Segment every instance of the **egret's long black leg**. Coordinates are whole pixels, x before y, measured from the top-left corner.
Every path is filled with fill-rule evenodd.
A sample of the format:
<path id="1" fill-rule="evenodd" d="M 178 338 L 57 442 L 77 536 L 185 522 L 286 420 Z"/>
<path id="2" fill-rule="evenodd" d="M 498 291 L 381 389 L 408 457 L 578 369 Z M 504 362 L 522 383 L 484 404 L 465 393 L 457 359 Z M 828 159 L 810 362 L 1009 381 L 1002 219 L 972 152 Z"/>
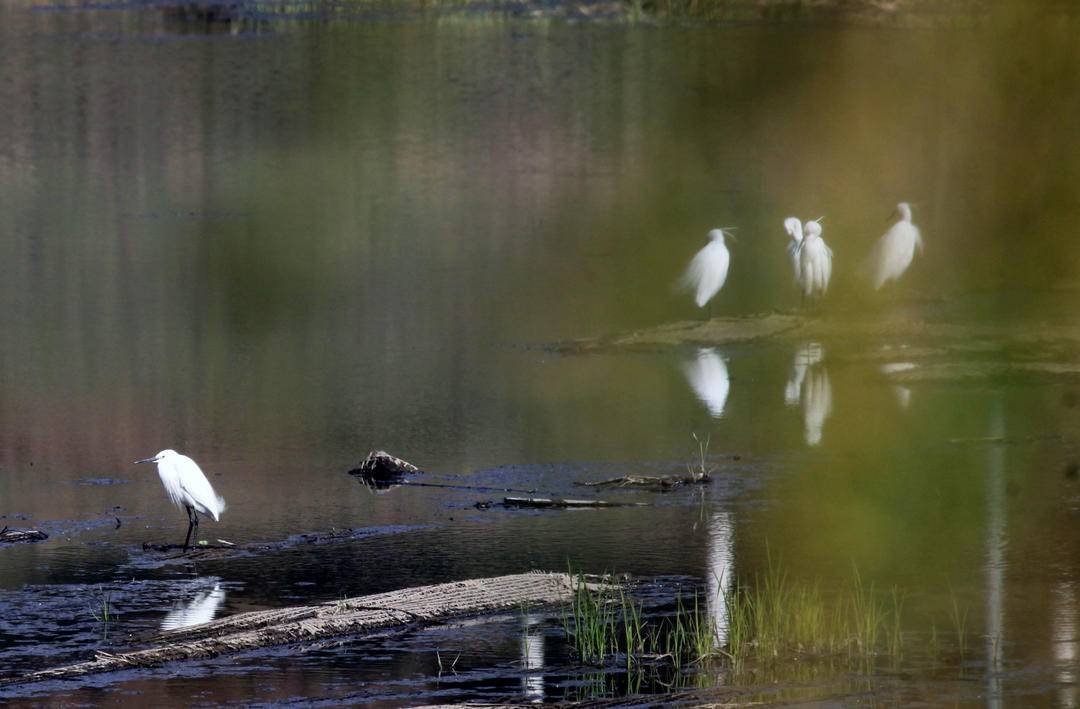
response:
<path id="1" fill-rule="evenodd" d="M 188 550 L 194 528 L 196 527 L 198 523 L 193 508 L 187 505 L 185 508 L 187 512 L 189 521 L 189 525 L 183 548 L 184 552 Z"/>

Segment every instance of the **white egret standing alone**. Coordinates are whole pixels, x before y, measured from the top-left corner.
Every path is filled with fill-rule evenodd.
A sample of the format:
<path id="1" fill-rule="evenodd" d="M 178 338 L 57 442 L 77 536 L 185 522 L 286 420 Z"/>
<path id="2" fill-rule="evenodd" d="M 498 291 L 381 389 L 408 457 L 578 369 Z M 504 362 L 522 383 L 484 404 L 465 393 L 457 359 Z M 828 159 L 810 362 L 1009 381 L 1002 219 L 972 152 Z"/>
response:
<path id="1" fill-rule="evenodd" d="M 136 464 L 147 463 L 156 463 L 160 478 L 169 498 L 173 503 L 186 509 L 188 516 L 189 526 L 184 545 L 185 552 L 189 547 L 193 530 L 198 527 L 198 512 L 210 515 L 217 521 L 226 507 L 224 499 L 216 494 L 207 478 L 193 459 L 167 448 L 151 458 L 135 461 Z"/>
<path id="2" fill-rule="evenodd" d="M 912 222 L 912 214 L 910 205 L 904 201 L 897 205 L 894 215 L 898 219 L 878 241 L 868 257 L 864 267 L 874 289 L 879 289 L 888 281 L 898 279 L 911 264 L 916 247 L 921 255 L 923 248 L 923 243 L 919 229 Z"/>
<path id="3" fill-rule="evenodd" d="M 710 242 L 695 255 L 678 284 L 680 288 L 694 293 L 694 300 L 698 307 L 704 307 L 709 301 L 724 285 L 728 272 L 730 257 L 725 241 L 725 232 L 721 229 L 713 229 L 708 234 Z"/>
<path id="4" fill-rule="evenodd" d="M 799 251 L 803 241 L 803 230 L 802 225 L 799 219 L 795 217 L 789 217 L 784 220 L 784 227 L 790 238 L 787 250 L 792 265 L 794 276 L 794 283 L 799 287 L 801 280 L 800 258 Z"/>
<path id="5" fill-rule="evenodd" d="M 804 229 L 804 236 L 801 246 L 798 251 L 800 271 L 801 276 L 799 280 L 804 298 L 819 299 L 825 295 L 831 277 L 832 263 L 832 252 L 821 236 L 822 230 L 820 223 L 816 220 L 806 222 Z"/>

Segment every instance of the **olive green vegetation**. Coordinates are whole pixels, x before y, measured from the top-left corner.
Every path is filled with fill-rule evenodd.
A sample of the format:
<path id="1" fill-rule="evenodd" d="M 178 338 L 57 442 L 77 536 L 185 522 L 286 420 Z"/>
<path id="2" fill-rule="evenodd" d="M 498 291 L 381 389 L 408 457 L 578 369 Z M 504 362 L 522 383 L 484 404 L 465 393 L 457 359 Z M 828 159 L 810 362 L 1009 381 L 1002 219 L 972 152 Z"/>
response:
<path id="1" fill-rule="evenodd" d="M 793 581 L 778 563 L 770 561 L 767 568 L 751 580 L 738 582 L 718 599 L 706 599 L 695 593 L 689 601 L 678 595 L 674 612 L 667 615 L 646 615 L 641 602 L 633 600 L 619 585 L 587 582 L 584 576 L 577 575 L 571 605 L 563 619 L 564 632 L 581 662 L 590 665 L 624 664 L 628 671 L 641 666 L 666 666 L 678 673 L 718 661 L 737 674 L 749 667 L 778 669 L 805 661 L 823 661 L 839 667 L 868 670 L 881 660 L 897 665 L 905 655 L 904 611 L 906 593 L 896 585 L 884 593 L 854 569 L 847 589 L 828 595 L 817 582 Z M 967 642 L 966 610 L 952 594 L 949 614 L 955 653 L 963 659 Z M 934 624 L 932 633 L 918 635 L 918 653 L 935 660 L 940 657 L 941 643 Z M 718 626 L 716 604 L 722 606 L 723 627 Z"/>

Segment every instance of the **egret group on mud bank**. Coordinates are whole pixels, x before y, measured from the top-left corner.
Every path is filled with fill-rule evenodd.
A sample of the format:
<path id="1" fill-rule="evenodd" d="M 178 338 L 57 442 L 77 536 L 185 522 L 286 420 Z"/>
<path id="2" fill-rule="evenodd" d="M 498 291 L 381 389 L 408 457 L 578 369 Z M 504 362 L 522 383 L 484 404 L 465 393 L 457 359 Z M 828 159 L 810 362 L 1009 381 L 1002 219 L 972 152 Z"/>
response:
<path id="1" fill-rule="evenodd" d="M 831 278 L 833 252 L 823 239 L 822 217 L 802 223 L 797 217 L 787 217 L 782 224 L 789 237 L 787 249 L 794 277 L 794 282 L 804 301 L 817 302 L 826 295 Z M 895 222 L 878 240 L 863 264 L 860 272 L 876 291 L 887 282 L 899 279 L 911 264 L 916 250 L 922 253 L 923 243 L 919 229 L 913 224 L 910 203 L 900 202 L 894 211 Z M 692 293 L 697 307 L 704 307 L 724 285 L 729 271 L 730 255 L 725 239 L 733 237 L 729 230 L 713 229 L 708 233 L 709 243 L 694 256 L 679 282 L 681 288 Z"/>

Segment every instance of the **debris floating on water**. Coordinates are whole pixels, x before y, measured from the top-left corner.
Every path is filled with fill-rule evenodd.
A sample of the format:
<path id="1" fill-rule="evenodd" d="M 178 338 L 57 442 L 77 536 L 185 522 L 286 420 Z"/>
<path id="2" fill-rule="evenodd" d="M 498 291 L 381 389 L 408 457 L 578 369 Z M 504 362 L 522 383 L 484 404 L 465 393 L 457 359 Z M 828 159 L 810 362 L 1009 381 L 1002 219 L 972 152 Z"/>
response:
<path id="1" fill-rule="evenodd" d="M 381 450 L 369 452 L 368 456 L 360 463 L 359 467 L 349 471 L 350 475 L 358 476 L 366 484 L 377 489 L 386 489 L 393 485 L 407 483 L 406 474 L 421 472 L 418 467 L 402 459 Z"/>
<path id="2" fill-rule="evenodd" d="M 647 503 L 629 502 L 615 502 L 600 500 L 565 499 L 557 498 L 535 498 L 505 497 L 503 503 L 507 507 L 532 508 L 589 508 L 612 507 L 647 506 Z"/>
<path id="3" fill-rule="evenodd" d="M 8 544 L 43 541 L 48 538 L 48 534 L 36 529 L 12 529 L 6 526 L 0 529 L 0 543 Z"/>

